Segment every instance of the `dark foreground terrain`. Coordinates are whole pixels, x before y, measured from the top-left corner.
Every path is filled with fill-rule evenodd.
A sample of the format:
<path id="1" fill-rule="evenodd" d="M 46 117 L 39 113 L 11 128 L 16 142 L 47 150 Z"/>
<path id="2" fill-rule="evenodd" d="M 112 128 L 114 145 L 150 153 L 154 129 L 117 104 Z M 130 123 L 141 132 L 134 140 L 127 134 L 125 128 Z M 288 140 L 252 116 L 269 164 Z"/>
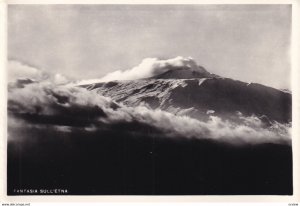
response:
<path id="1" fill-rule="evenodd" d="M 120 125 L 116 124 L 87 134 L 83 129 L 74 129 L 68 132 L 61 132 L 54 130 L 33 128 L 14 130 L 9 133 L 16 137 L 23 137 L 16 141 L 9 141 L 8 146 L 8 195 L 21 195 L 15 192 L 16 189 L 68 189 L 68 195 L 213 195 L 289 195 L 293 194 L 292 183 L 292 154 L 291 147 L 287 145 L 271 144 L 260 144 L 239 146 L 213 142 L 212 140 L 201 140 L 181 138 L 164 138 L 160 132 L 151 127 L 136 123 L 128 123 L 128 125 Z"/>

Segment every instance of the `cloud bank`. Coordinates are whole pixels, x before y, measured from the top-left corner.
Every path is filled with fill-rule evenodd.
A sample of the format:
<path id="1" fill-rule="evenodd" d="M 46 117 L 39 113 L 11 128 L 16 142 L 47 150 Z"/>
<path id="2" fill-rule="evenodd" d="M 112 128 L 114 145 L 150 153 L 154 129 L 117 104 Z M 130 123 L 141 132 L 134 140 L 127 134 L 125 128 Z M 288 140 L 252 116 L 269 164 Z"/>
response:
<path id="1" fill-rule="evenodd" d="M 30 79 L 36 81 L 46 81 L 51 82 L 55 84 L 65 84 L 70 82 L 70 79 L 63 75 L 58 73 L 53 73 L 44 71 L 44 70 L 36 68 L 18 61 L 13 60 L 9 60 L 7 65 L 8 69 L 8 82 L 14 82 L 18 80 L 19 79 L 25 79 L 23 78 Z"/>
<path id="2" fill-rule="evenodd" d="M 88 132 L 92 132 L 103 129 L 109 125 L 114 125 L 139 124 L 146 125 L 161 133 L 164 137 L 173 138 L 186 138 L 206 139 L 223 142 L 236 145 L 247 144 L 272 143 L 287 144 L 291 143 L 289 126 L 277 123 L 272 124 L 270 127 L 265 127 L 262 121 L 255 116 L 247 117 L 240 115 L 241 123 L 232 122 L 228 120 L 224 120 L 219 117 L 211 115 L 208 121 L 201 121 L 185 116 L 178 116 L 158 109 L 153 110 L 143 106 L 134 107 L 130 107 L 117 103 L 106 97 L 100 95 L 93 91 L 89 91 L 83 88 L 68 86 L 59 86 L 49 83 L 31 83 L 22 88 L 16 88 L 10 91 L 8 97 L 9 125 L 12 130 L 22 127 L 37 127 L 46 129 L 52 127 L 62 132 L 66 132 L 79 128 Z M 137 130 L 131 132 L 142 132 Z"/>
<path id="3" fill-rule="evenodd" d="M 99 79 L 93 79 L 80 81 L 79 84 L 87 84 L 99 82 L 104 82 L 116 80 L 132 80 L 146 78 L 161 74 L 171 69 L 175 69 L 179 67 L 185 67 L 189 68 L 193 70 L 197 70 L 198 66 L 196 62 L 190 57 L 186 58 L 179 56 L 178 57 L 170 59 L 164 60 L 160 60 L 157 58 L 146 58 L 137 66 L 130 69 L 124 71 L 118 70 L 108 74 L 103 77 Z"/>

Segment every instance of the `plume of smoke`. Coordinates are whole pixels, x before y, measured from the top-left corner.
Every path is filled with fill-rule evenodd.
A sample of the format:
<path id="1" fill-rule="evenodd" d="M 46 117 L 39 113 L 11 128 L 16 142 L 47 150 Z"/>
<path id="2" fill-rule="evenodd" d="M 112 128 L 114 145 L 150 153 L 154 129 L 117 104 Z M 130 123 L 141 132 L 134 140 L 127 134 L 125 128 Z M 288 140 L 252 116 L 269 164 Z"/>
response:
<path id="1" fill-rule="evenodd" d="M 111 100 L 96 93 L 79 87 L 65 86 L 59 86 L 48 83 L 35 83 L 24 86 L 24 88 L 16 88 L 10 91 L 8 95 L 8 110 L 10 114 L 10 118 L 21 118 L 15 115 L 22 114 L 40 116 L 39 121 L 43 118 L 55 117 L 55 121 L 46 121 L 47 124 L 43 124 L 44 128 L 53 126 L 62 132 L 70 131 L 70 128 L 81 127 L 87 128 L 85 132 L 92 132 L 98 129 L 104 124 L 108 125 L 137 122 L 148 125 L 162 132 L 166 137 L 175 138 L 190 138 L 209 139 L 234 144 L 247 144 L 270 143 L 290 144 L 289 126 L 276 123 L 269 127 L 264 127 L 260 119 L 254 116 L 248 117 L 240 116 L 241 122 L 239 123 L 224 120 L 216 116 L 210 116 L 209 121 L 201 121 L 185 116 L 178 116 L 158 109 L 153 110 L 143 106 L 131 107 L 116 103 Z M 37 120 L 33 125 L 29 120 L 23 117 L 22 121 L 17 121 L 12 121 L 11 127 L 15 127 L 19 122 L 20 126 L 36 126 L 40 124 Z M 78 120 L 75 124 L 73 118 Z M 61 123 L 55 123 L 57 119 Z M 77 123 L 80 119 L 80 124 Z"/>
<path id="2" fill-rule="evenodd" d="M 198 66 L 196 62 L 190 57 L 186 58 L 179 56 L 178 57 L 170 59 L 164 60 L 160 60 L 156 58 L 146 58 L 137 66 L 130 69 L 124 71 L 118 70 L 108 74 L 103 77 L 99 79 L 84 80 L 79 82 L 79 84 L 87 84 L 99 82 L 105 82 L 115 80 L 132 80 L 146 78 L 154 76 L 165 72 L 171 69 L 175 69 L 179 67 L 185 67 L 189 68 L 193 70 L 196 70 Z"/>

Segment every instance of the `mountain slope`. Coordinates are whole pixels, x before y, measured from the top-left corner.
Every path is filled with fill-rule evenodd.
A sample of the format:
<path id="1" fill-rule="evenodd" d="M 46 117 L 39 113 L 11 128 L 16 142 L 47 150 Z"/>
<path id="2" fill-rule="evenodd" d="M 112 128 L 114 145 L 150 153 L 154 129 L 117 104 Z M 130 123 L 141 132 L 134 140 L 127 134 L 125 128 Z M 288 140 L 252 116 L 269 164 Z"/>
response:
<path id="1" fill-rule="evenodd" d="M 131 106 L 136 106 L 140 104 L 145 104 L 154 109 L 158 108 L 164 110 L 181 115 L 187 115 L 199 119 L 205 119 L 212 113 L 219 115 L 225 118 L 231 118 L 240 112 L 249 116 L 254 115 L 283 123 L 287 123 L 291 121 L 291 94 L 263 85 L 252 83 L 250 84 L 226 78 L 204 78 L 182 79 L 153 79 L 149 79 L 126 81 L 116 81 L 87 85 L 83 86 L 90 90 L 95 90 L 100 94 L 111 98 L 116 101 Z"/>

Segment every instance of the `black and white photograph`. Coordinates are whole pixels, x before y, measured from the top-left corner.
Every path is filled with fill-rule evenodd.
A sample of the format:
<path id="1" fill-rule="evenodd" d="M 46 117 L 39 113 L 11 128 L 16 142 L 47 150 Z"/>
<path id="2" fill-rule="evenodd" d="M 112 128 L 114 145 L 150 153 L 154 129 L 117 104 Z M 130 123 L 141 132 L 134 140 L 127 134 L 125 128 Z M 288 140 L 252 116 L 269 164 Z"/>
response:
<path id="1" fill-rule="evenodd" d="M 292 4 L 8 4 L 7 9 L 7 172 L 7 196 L 42 196 L 46 195 L 71 196 L 84 195 L 111 196 L 156 196 L 269 195 L 292 196 L 294 192 L 292 120 L 292 65 L 291 60 Z"/>

